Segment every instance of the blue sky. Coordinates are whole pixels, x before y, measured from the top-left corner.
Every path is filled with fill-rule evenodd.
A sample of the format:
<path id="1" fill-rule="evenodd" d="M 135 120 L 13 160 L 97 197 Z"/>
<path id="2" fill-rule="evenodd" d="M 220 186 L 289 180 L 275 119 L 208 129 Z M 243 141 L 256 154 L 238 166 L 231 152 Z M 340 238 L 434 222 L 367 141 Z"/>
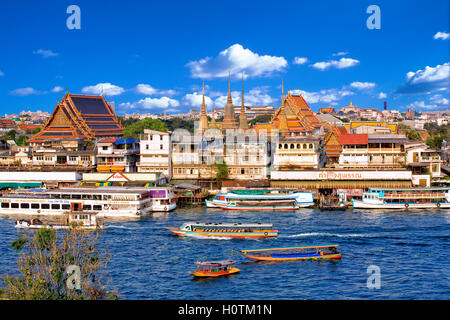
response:
<path id="1" fill-rule="evenodd" d="M 333 1 L 264 1 L 196 1 L 16 1 L 0 2 L 0 114 L 41 110 L 51 112 L 66 90 L 75 94 L 102 94 L 110 101 L 115 101 L 117 114 L 139 113 L 184 112 L 200 106 L 202 81 L 204 80 L 208 109 L 223 107 L 226 101 L 228 71 L 232 73 L 233 102 L 240 106 L 241 76 L 244 72 L 245 102 L 250 105 L 280 105 L 281 79 L 284 79 L 285 92 L 301 93 L 314 111 L 327 106 L 338 108 L 348 105 L 351 100 L 357 106 L 381 108 L 386 100 L 389 109 L 428 111 L 449 109 L 449 37 L 448 0 L 418 1 L 355 0 Z M 81 9 L 81 30 L 69 30 L 65 22 L 71 14 L 66 13 L 67 7 L 74 4 Z M 367 29 L 366 20 L 372 15 L 365 11 L 371 5 L 378 5 L 381 13 L 381 29 Z"/>

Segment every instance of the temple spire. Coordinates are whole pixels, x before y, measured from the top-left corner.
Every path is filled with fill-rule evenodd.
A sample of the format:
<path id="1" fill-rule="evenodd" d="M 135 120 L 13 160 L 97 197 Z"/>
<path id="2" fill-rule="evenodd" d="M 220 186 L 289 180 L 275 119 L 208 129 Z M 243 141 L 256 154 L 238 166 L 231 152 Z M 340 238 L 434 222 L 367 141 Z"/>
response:
<path id="1" fill-rule="evenodd" d="M 236 129 L 238 128 L 238 124 L 236 122 L 234 108 L 231 95 L 231 75 L 229 72 L 229 77 L 228 96 L 227 103 L 224 108 L 224 118 L 223 122 L 222 129 Z"/>
<path id="2" fill-rule="evenodd" d="M 232 104 L 231 91 L 231 86 L 230 84 L 231 80 L 230 71 L 229 73 L 229 78 L 228 93 L 227 104 Z"/>
<path id="3" fill-rule="evenodd" d="M 207 130 L 208 127 L 207 110 L 205 102 L 204 86 L 204 82 L 203 80 L 202 93 L 202 102 L 200 116 L 199 122 L 199 126 L 198 130 L 200 134 L 203 134 L 205 130 Z"/>
<path id="4" fill-rule="evenodd" d="M 245 112 L 244 97 L 244 75 L 242 72 L 242 93 L 241 104 L 241 108 L 239 118 L 239 128 L 242 129 L 248 129 L 248 123 Z"/>

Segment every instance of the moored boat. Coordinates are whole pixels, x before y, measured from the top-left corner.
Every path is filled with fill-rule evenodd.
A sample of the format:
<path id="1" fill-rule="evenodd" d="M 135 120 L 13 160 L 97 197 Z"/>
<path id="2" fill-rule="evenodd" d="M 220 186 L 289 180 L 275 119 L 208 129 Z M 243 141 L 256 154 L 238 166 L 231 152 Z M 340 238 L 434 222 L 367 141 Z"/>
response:
<path id="1" fill-rule="evenodd" d="M 206 201 L 206 207 L 213 207 L 228 210 L 296 210 L 302 207 L 309 207 L 314 205 L 314 198 L 311 192 L 276 193 L 254 194 L 239 194 L 231 192 L 224 194 L 217 194 L 214 199 L 210 201 Z"/>
<path id="2" fill-rule="evenodd" d="M 35 190 L 19 190 L 0 195 L 0 214 L 38 215 L 61 215 L 68 211 L 97 212 L 100 216 L 113 217 L 137 217 L 149 215 L 152 211 L 170 211 L 176 209 L 176 200 L 172 189 L 164 187 L 149 188 L 139 187 L 74 187 L 70 188 L 47 189 Z"/>
<path id="3" fill-rule="evenodd" d="M 247 224 L 239 223 L 210 223 L 188 222 L 181 225 L 179 228 L 167 227 L 168 230 L 172 231 L 175 235 L 182 236 L 192 236 L 215 237 L 247 238 L 253 238 L 278 237 L 278 231 L 273 229 L 273 224 L 253 223 L 254 224 L 246 223 Z"/>
<path id="4" fill-rule="evenodd" d="M 266 261 L 283 261 L 306 260 L 315 260 L 328 259 L 337 260 L 341 259 L 341 255 L 337 249 L 338 245 L 320 245 L 318 246 L 288 247 L 276 248 L 251 249 L 247 250 L 240 250 L 239 253 L 245 257 L 255 260 Z"/>
<path id="5" fill-rule="evenodd" d="M 353 200 L 352 204 L 354 208 L 377 209 L 399 209 L 418 208 L 422 209 L 427 208 L 450 208 L 450 188 L 419 188 L 397 189 L 382 189 L 370 188 L 369 192 L 363 193 L 362 200 Z"/>
<path id="6" fill-rule="evenodd" d="M 225 260 L 223 261 L 201 262 L 196 262 L 197 268 L 196 272 L 189 272 L 195 277 L 213 277 L 224 276 L 237 273 L 241 270 L 232 266 L 237 262 L 229 260 Z"/>
<path id="7" fill-rule="evenodd" d="M 26 220 L 22 219 L 16 221 L 15 228 L 39 229 L 45 228 L 54 229 L 69 229 L 75 227 L 82 229 L 94 230 L 95 229 L 103 229 L 103 220 L 98 218 L 95 212 L 91 213 L 81 212 L 71 212 L 66 214 L 66 218 L 64 219 L 64 223 L 44 223 L 40 220 L 36 218 L 30 220 Z"/>

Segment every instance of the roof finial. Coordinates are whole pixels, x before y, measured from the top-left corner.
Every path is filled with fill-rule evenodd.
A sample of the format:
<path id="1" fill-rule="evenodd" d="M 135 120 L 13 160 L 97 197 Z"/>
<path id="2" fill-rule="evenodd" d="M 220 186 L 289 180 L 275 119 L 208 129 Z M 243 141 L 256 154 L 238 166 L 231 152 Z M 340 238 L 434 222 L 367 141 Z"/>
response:
<path id="1" fill-rule="evenodd" d="M 228 92 L 228 96 L 227 103 L 228 103 L 232 104 L 231 93 L 231 75 L 229 70 L 229 81 Z"/>

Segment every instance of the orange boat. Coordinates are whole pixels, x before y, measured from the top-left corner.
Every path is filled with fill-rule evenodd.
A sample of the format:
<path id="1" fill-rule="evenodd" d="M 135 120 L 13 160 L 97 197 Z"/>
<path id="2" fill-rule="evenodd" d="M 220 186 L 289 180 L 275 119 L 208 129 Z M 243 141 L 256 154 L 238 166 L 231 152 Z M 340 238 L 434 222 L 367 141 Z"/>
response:
<path id="1" fill-rule="evenodd" d="M 225 261 L 203 262 L 196 262 L 197 268 L 196 272 L 190 272 L 193 276 L 198 277 L 215 277 L 228 275 L 240 272 L 240 270 L 232 266 L 237 262 L 229 260 L 223 260 Z"/>

